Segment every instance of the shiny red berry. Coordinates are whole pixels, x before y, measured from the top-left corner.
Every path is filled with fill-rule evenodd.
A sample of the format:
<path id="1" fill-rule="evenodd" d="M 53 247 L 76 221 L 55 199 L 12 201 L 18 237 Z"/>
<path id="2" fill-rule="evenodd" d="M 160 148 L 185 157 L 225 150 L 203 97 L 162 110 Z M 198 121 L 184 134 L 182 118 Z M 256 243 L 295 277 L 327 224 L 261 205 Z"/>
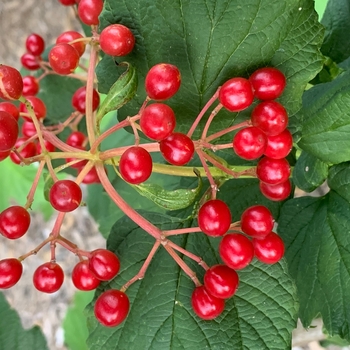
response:
<path id="1" fill-rule="evenodd" d="M 104 292 L 100 295 L 96 301 L 94 308 L 94 313 L 97 320 L 103 325 L 107 327 L 113 327 L 117 326 L 123 322 L 127 316 L 129 311 L 130 305 L 129 299 L 127 295 L 123 292 L 115 289 L 111 289 Z"/>
<path id="2" fill-rule="evenodd" d="M 96 278 L 89 268 L 89 261 L 87 260 L 83 260 L 76 264 L 72 272 L 72 281 L 75 287 L 80 290 L 85 291 L 93 290 L 97 288 L 100 284 L 100 280 Z"/>
<path id="3" fill-rule="evenodd" d="M 121 24 L 112 24 L 102 30 L 99 40 L 101 49 L 105 54 L 113 56 L 125 56 L 129 54 L 133 49 L 135 42 L 135 38 L 133 34 L 129 28 Z"/>
<path id="4" fill-rule="evenodd" d="M 264 101 L 257 105 L 252 112 L 251 117 L 251 121 L 253 125 L 261 129 L 265 134 L 270 136 L 277 135 L 281 133 L 286 129 L 288 122 L 288 116 L 287 112 L 283 106 L 275 101 Z"/>
<path id="5" fill-rule="evenodd" d="M 204 276 L 204 284 L 207 291 L 216 298 L 225 299 L 229 298 L 233 296 L 237 290 L 239 283 L 239 278 L 237 272 L 225 265 L 219 265 L 219 264 L 211 267 L 207 270 Z"/>
<path id="6" fill-rule="evenodd" d="M 139 146 L 132 146 L 127 149 L 122 155 L 119 162 L 119 170 L 121 175 L 126 182 L 133 184 L 139 184 L 147 180 L 150 176 L 152 172 L 152 166 L 153 164 L 152 159 L 148 151 L 143 148 Z"/>
<path id="7" fill-rule="evenodd" d="M 22 263 L 17 259 L 15 258 L 9 258 L 1 260 L 0 261 L 0 288 L 3 289 L 11 288 L 13 286 L 19 281 L 22 275 L 23 269 Z"/>
<path id="8" fill-rule="evenodd" d="M 268 184 L 275 185 L 287 181 L 291 173 L 290 168 L 289 162 L 285 158 L 281 159 L 273 159 L 268 157 L 264 157 L 257 163 L 256 173 L 259 180 Z"/>
<path id="9" fill-rule="evenodd" d="M 19 154 L 20 154 L 22 158 L 29 158 L 35 156 L 37 153 L 36 144 L 33 142 L 27 142 L 27 138 L 26 137 L 22 137 L 17 139 L 15 146 L 17 150 L 20 149 Z M 18 157 L 16 153 L 12 152 L 11 151 L 10 158 L 15 164 L 20 164 L 22 160 Z M 22 149 L 22 144 L 26 143 L 26 144 Z"/>
<path id="10" fill-rule="evenodd" d="M 37 118 L 37 119 L 41 120 L 45 118 L 46 116 L 47 111 L 45 103 L 39 98 L 35 96 L 27 96 L 26 98 L 32 107 Z M 27 120 L 32 122 L 32 119 L 29 114 L 28 110 L 25 103 L 20 103 L 19 109 L 21 113 L 26 114 L 22 116 Z"/>
<path id="11" fill-rule="evenodd" d="M 53 293 L 59 290 L 63 283 L 64 277 L 64 273 L 61 267 L 57 263 L 53 262 L 47 262 L 40 266 L 36 269 L 33 275 L 33 283 L 35 288 L 40 291 L 46 293 Z"/>
<path id="12" fill-rule="evenodd" d="M 192 294 L 191 301 L 192 307 L 197 316 L 205 320 L 211 320 L 219 316 L 223 311 L 225 307 L 225 300 L 217 298 L 209 293 L 205 287 L 206 286 L 201 286 L 195 288 Z"/>
<path id="13" fill-rule="evenodd" d="M 178 132 L 175 132 L 166 138 L 160 141 L 160 151 L 166 161 L 167 161 L 171 164 L 179 166 L 187 164 L 192 158 L 194 154 L 195 149 L 193 141 L 186 135 Z"/>
<path id="14" fill-rule="evenodd" d="M 86 139 L 86 135 L 83 133 L 79 131 L 74 131 L 70 133 L 70 134 L 67 138 L 66 143 L 71 146 L 74 147 L 83 147 L 83 145 Z"/>
<path id="15" fill-rule="evenodd" d="M 153 140 L 160 141 L 166 138 L 173 132 L 176 125 L 176 120 L 175 115 L 173 111 L 169 106 L 162 103 L 155 103 L 146 107 L 143 112 L 140 119 L 140 126 L 143 133 L 148 137 Z"/>
<path id="16" fill-rule="evenodd" d="M 244 233 L 250 236 L 257 238 L 262 238 L 269 234 L 272 230 L 274 225 L 274 220 L 272 215 L 269 209 L 262 205 L 255 205 L 248 208 L 242 213 L 241 218 L 241 228 Z"/>
<path id="17" fill-rule="evenodd" d="M 43 52 L 45 48 L 45 43 L 43 38 L 39 35 L 35 33 L 33 33 L 29 35 L 26 40 L 25 45 L 28 52 L 35 56 L 40 56 Z"/>
<path id="18" fill-rule="evenodd" d="M 252 104 L 254 97 L 251 85 L 248 79 L 239 77 L 235 77 L 227 81 L 222 85 L 220 89 L 218 98 L 221 104 L 227 109 L 232 112 L 238 112 L 244 110 Z"/>
<path id="19" fill-rule="evenodd" d="M 267 136 L 267 144 L 266 148 L 264 152 L 264 155 L 270 158 L 276 159 L 280 159 L 284 158 L 289 154 L 292 149 L 293 145 L 293 138 L 289 130 L 285 129 L 283 132 L 277 135 L 273 136 Z"/>
<path id="20" fill-rule="evenodd" d="M 6 112 L 10 114 L 14 117 L 17 122 L 19 118 L 19 111 L 18 109 L 13 103 L 9 102 L 0 102 L 0 111 L 2 111 Z"/>
<path id="21" fill-rule="evenodd" d="M 179 90 L 181 82 L 181 75 L 179 69 L 175 66 L 171 64 L 165 63 L 159 63 L 151 68 L 147 74 L 145 80 L 145 87 L 147 95 L 152 99 L 159 101 L 168 99 L 174 95 Z"/>
<path id="22" fill-rule="evenodd" d="M 33 76 L 28 75 L 23 77 L 23 96 L 32 96 L 36 95 L 39 91 L 39 84 L 36 78 Z"/>
<path id="23" fill-rule="evenodd" d="M 57 73 L 63 75 L 67 75 L 73 73 L 78 66 L 80 57 L 78 51 L 72 46 L 66 43 L 59 43 L 52 47 L 49 53 L 49 62 L 52 69 Z"/>
<path id="24" fill-rule="evenodd" d="M 81 202 L 82 198 L 82 193 L 81 189 L 77 183 L 71 180 L 57 180 L 53 185 L 50 190 L 49 195 L 49 199 L 52 206 L 55 209 L 62 212 L 70 212 L 78 208 Z"/>
<path id="25" fill-rule="evenodd" d="M 279 70 L 275 68 L 271 67 L 265 67 L 255 71 L 250 77 L 249 80 L 253 88 L 254 94 L 256 98 L 263 100 L 272 100 L 278 98 L 282 93 L 286 85 L 286 79 L 283 73 Z"/>
<path id="26" fill-rule="evenodd" d="M 252 260 L 254 256 L 254 249 L 251 241 L 245 236 L 237 233 L 238 234 L 226 234 L 222 239 L 219 246 L 219 253 L 221 258 L 226 265 L 233 269 L 237 270 L 242 269 L 249 265 Z"/>
<path id="27" fill-rule="evenodd" d="M 22 94 L 23 88 L 23 83 L 21 75 L 18 70 L 12 67 L 0 64 L 0 98 L 7 100 L 15 100 L 19 99 Z"/>
<path id="28" fill-rule="evenodd" d="M 41 61 L 40 57 L 36 56 L 30 53 L 26 53 L 22 55 L 20 59 L 23 67 L 28 70 L 38 70 L 40 67 L 40 61 Z"/>
<path id="29" fill-rule="evenodd" d="M 210 200 L 204 203 L 199 210 L 198 215 L 198 224 L 201 231 L 210 236 L 221 236 L 225 234 L 228 230 L 230 226 L 231 222 L 231 213 L 229 208 L 226 203 L 218 199 L 213 199 L 215 200 Z"/>
<path id="30" fill-rule="evenodd" d="M 0 111 L 0 152 L 4 152 L 9 150 L 13 148 L 15 146 L 18 136 L 19 131 L 18 128 L 18 124 L 14 117 L 10 114 L 4 111 Z"/>
<path id="31" fill-rule="evenodd" d="M 78 6 L 78 13 L 79 17 L 84 24 L 89 25 L 98 25 L 99 23 L 99 18 L 98 18 L 103 8 L 103 0 L 80 0 Z"/>
<path id="32" fill-rule="evenodd" d="M 259 185 L 261 193 L 267 198 L 273 201 L 281 201 L 286 199 L 290 196 L 292 189 L 291 181 L 289 179 L 277 185 L 273 185 L 262 182 L 261 181 Z"/>
<path id="33" fill-rule="evenodd" d="M 118 257 L 112 252 L 106 249 L 97 249 L 92 251 L 89 260 L 89 267 L 90 271 L 94 274 L 96 278 L 103 281 L 107 281 L 112 279 L 116 276 L 119 271 L 120 267 L 120 263 Z"/>
<path id="34" fill-rule="evenodd" d="M 24 207 L 20 206 L 11 206 L 0 213 L 0 233 L 7 238 L 12 239 L 17 239 L 23 236 L 28 230 L 31 220 L 30 216 L 28 212 Z"/>
<path id="35" fill-rule="evenodd" d="M 72 41 L 83 38 L 83 35 L 75 31 L 66 31 L 59 35 L 56 40 L 56 44 L 64 43 L 68 43 L 69 44 L 76 49 L 80 57 L 84 54 L 86 45 L 84 41 L 80 41 L 73 43 L 71 43 Z M 74 2 L 75 4 L 75 0 L 73 0 Z"/>
<path id="36" fill-rule="evenodd" d="M 253 244 L 256 258 L 261 261 L 267 264 L 273 264 L 279 261 L 283 257 L 285 249 L 284 243 L 280 236 L 273 232 L 272 232 L 262 239 L 253 239 Z"/>
<path id="37" fill-rule="evenodd" d="M 86 110 L 86 86 L 83 86 L 74 92 L 72 99 L 72 106 L 78 111 L 83 114 L 85 114 Z M 95 111 L 98 107 L 100 102 L 100 98 L 98 92 L 94 89 L 93 88 L 92 103 L 92 110 Z"/>
<path id="38" fill-rule="evenodd" d="M 262 156 L 266 148 L 267 142 L 267 138 L 263 131 L 255 127 L 250 127 L 239 130 L 233 139 L 233 148 L 236 154 L 240 157 L 247 160 L 253 160 L 258 158 Z"/>

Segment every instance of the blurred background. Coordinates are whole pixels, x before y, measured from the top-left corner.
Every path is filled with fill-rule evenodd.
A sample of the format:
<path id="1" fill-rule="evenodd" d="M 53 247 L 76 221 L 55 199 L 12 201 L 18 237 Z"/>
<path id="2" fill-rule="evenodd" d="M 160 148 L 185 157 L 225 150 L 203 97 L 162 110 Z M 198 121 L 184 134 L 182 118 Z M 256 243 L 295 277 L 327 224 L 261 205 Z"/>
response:
<path id="1" fill-rule="evenodd" d="M 32 284 L 32 274 L 38 266 L 49 260 L 50 256 L 49 249 L 44 248 L 40 253 L 26 260 L 23 276 L 18 284 L 13 288 L 4 292 L 6 298 L 12 307 L 19 311 L 23 327 L 27 329 L 35 325 L 40 325 L 48 342 L 49 350 L 87 350 L 85 343 L 87 332 L 83 311 L 86 304 L 91 300 L 93 293 L 87 292 L 77 292 L 70 280 L 70 272 L 78 260 L 75 256 L 64 249 L 57 248 L 57 258 L 66 274 L 66 280 L 62 288 L 54 294 L 46 294 L 36 291 Z M 53 44 L 57 36 L 65 30 L 81 30 L 74 11 L 71 7 L 62 6 L 57 0 L 1 0 L 0 5 L 0 30 L 2 34 L 0 38 L 0 62 L 21 69 L 20 58 L 25 51 L 25 41 L 27 36 L 34 32 L 40 34 L 45 40 L 47 46 Z M 0 257 L 18 256 L 33 248 L 49 235 L 55 220 L 55 213 L 48 203 L 42 197 L 44 180 L 39 186 L 33 206 L 32 220 L 29 232 L 22 239 L 15 241 L 6 240 L 0 237 Z M 35 166 L 23 167 L 13 165 L 11 161 L 7 160 L 0 163 L 1 184 L 0 189 L 0 211 L 14 204 L 23 205 L 27 199 L 23 197 L 29 190 L 36 171 Z M 84 206 L 72 213 L 68 213 L 62 228 L 62 235 L 73 241 L 79 246 L 87 250 L 105 246 L 105 240 L 100 234 L 97 226 Z M 293 334 L 293 350 L 350 349 L 347 344 L 338 339 L 327 340 L 322 331 L 322 324 L 321 320 L 315 320 L 312 328 L 306 332 L 300 324 Z M 316 0 L 316 9 L 321 19 L 328 0 Z"/>

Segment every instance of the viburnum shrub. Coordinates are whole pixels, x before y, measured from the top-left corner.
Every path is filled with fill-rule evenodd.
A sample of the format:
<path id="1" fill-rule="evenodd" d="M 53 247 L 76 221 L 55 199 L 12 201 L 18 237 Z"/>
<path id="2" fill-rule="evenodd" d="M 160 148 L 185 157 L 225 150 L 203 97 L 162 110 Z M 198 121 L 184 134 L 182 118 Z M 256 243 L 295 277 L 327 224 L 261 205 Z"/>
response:
<path id="1" fill-rule="evenodd" d="M 237 1 L 214 0 L 184 3 L 166 0 L 159 6 L 152 0 L 93 0 L 61 1 L 62 5 L 71 6 L 84 25 L 85 33 L 64 32 L 43 52 L 45 45 L 36 34 L 29 34 L 21 63 L 31 73 L 24 76 L 4 62 L 0 67 L 0 112 L 0 160 L 8 158 L 21 166 L 38 164 L 31 189 L 23 195 L 23 201 L 0 212 L 0 232 L 4 239 L 18 239 L 27 232 L 30 222 L 30 210 L 42 173 L 46 173 L 45 197 L 57 212 L 57 218 L 50 234 L 36 248 L 0 259 L 0 288 L 8 288 L 29 275 L 25 270 L 26 260 L 42 249 L 50 249 L 50 259 L 35 270 L 33 285 L 45 294 L 65 287 L 64 274 L 55 253 L 57 244 L 77 255 L 77 262 L 70 272 L 76 288 L 84 291 L 96 289 L 95 297 L 87 309 L 89 336 L 87 343 L 90 349 L 252 349 L 290 349 L 292 332 L 299 317 L 306 328 L 317 315 L 322 316 L 327 333 L 350 340 L 348 301 L 350 297 L 350 136 L 349 13 L 343 23 L 337 20 L 337 1 L 330 3 L 325 14 L 326 36 L 311 2 L 283 0 L 275 2 L 252 0 L 248 6 L 239 6 Z M 67 213 L 87 205 L 107 240 L 107 245 L 88 252 L 60 234 L 60 229 Z M 296 186 L 305 192 L 313 192 L 327 180 L 328 187 L 325 195 L 294 198 Z M 60 180 L 57 174 L 68 169 L 73 178 Z"/>

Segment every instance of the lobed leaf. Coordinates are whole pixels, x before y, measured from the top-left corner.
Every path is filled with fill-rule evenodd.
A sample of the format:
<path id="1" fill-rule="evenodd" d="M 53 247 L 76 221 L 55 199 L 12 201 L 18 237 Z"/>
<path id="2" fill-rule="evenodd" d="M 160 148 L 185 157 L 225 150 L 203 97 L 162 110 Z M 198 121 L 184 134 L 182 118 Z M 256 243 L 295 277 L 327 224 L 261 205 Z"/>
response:
<path id="1" fill-rule="evenodd" d="M 92 350 L 103 349 L 133 350 L 144 349 L 186 349 L 190 350 L 205 349 L 262 349 L 277 350 L 291 348 L 291 330 L 295 327 L 296 313 L 295 287 L 287 272 L 285 262 L 268 266 L 255 261 L 251 266 L 239 272 L 240 284 L 237 295 L 227 301 L 224 313 L 213 321 L 201 321 L 191 309 L 190 297 L 194 287 L 193 282 L 184 274 L 164 249 L 160 248 L 150 265 L 144 278 L 131 286 L 127 291 L 131 304 L 130 313 L 123 324 L 115 328 L 107 328 L 99 325 L 94 316 L 91 304 L 88 310 L 88 325 L 90 332 L 88 343 Z M 138 272 L 154 242 L 152 238 L 129 219 L 124 217 L 114 224 L 106 246 L 119 256 L 121 263 L 121 271 L 117 278 L 103 288 L 119 288 Z M 174 241 L 194 253 L 202 256 L 209 265 L 218 263 L 217 246 L 218 240 L 209 238 L 201 233 L 174 238 Z M 182 226 L 181 221 L 167 216 L 143 212 L 146 218 L 163 229 L 174 229 Z M 186 262 L 202 278 L 204 270 L 185 257 Z M 103 291 L 99 289 L 97 296 Z"/>

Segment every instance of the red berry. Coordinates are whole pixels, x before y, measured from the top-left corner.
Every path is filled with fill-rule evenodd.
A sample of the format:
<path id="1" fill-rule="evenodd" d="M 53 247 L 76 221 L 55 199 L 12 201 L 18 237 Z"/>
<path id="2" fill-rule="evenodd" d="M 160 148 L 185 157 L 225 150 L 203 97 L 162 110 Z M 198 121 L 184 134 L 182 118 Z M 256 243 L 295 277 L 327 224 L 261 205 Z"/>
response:
<path id="1" fill-rule="evenodd" d="M 22 275 L 23 269 L 22 263 L 17 259 L 15 258 L 9 258 L 1 260 L 0 261 L 0 288 L 3 289 L 11 288 L 13 286 L 19 281 Z"/>
<path id="2" fill-rule="evenodd" d="M 83 147 L 83 145 L 86 139 L 86 135 L 83 133 L 79 131 L 73 131 L 68 137 L 66 141 L 67 144 L 73 147 Z"/>
<path id="3" fill-rule="evenodd" d="M 187 164 L 192 158 L 195 150 L 194 144 L 192 140 L 186 135 L 181 133 L 175 132 L 166 138 L 160 141 L 160 150 L 165 160 L 171 164 L 179 166 Z"/>
<path id="4" fill-rule="evenodd" d="M 147 74 L 145 80 L 145 89 L 148 95 L 151 99 L 158 100 L 165 100 L 171 97 L 179 90 L 181 82 L 181 76 L 180 72 L 176 66 L 166 63 L 159 63 L 151 68 Z"/>
<path id="5" fill-rule="evenodd" d="M 273 159 L 268 157 L 264 157 L 258 162 L 256 170 L 257 178 L 261 181 L 270 184 L 275 185 L 284 182 L 289 178 L 290 174 L 290 166 L 288 162 L 285 158 L 281 159 Z"/>
<path id="6" fill-rule="evenodd" d="M 253 239 L 253 244 L 256 258 L 261 261 L 267 264 L 273 264 L 277 262 L 282 258 L 284 254 L 285 248 L 283 241 L 276 233 L 272 232 L 262 239 Z"/>
<path id="7" fill-rule="evenodd" d="M 40 56 L 43 52 L 45 47 L 45 43 L 43 38 L 39 35 L 34 33 L 28 36 L 25 43 L 27 51 L 33 55 L 36 56 Z"/>
<path id="8" fill-rule="evenodd" d="M 30 53 L 26 53 L 22 55 L 20 59 L 23 66 L 25 68 L 29 70 L 36 70 L 40 68 L 40 61 L 41 61 L 40 57 L 34 55 Z"/>
<path id="9" fill-rule="evenodd" d="M 72 100 L 72 106 L 78 111 L 83 114 L 85 114 L 86 110 L 86 86 L 84 86 L 75 91 L 73 95 Z M 100 98 L 98 92 L 94 89 L 93 88 L 92 104 L 92 108 L 94 112 L 99 106 Z"/>
<path id="10" fill-rule="evenodd" d="M 101 294 L 96 301 L 94 308 L 94 313 L 97 320 L 103 325 L 107 327 L 113 327 L 117 326 L 123 322 L 127 316 L 129 311 L 130 305 L 129 300 L 127 296 L 124 292 L 117 290 L 111 289 Z"/>
<path id="11" fill-rule="evenodd" d="M 74 72 L 78 65 L 80 57 L 77 50 L 72 46 L 66 43 L 61 43 L 56 45 L 49 51 L 49 62 L 52 69 L 57 73 L 63 75 L 67 75 Z"/>
<path id="12" fill-rule="evenodd" d="M 14 117 L 17 122 L 19 118 L 19 111 L 18 109 L 13 103 L 9 102 L 0 102 L 0 111 L 2 111 L 6 112 L 10 114 Z"/>
<path id="13" fill-rule="evenodd" d="M 23 83 L 21 75 L 18 70 L 12 67 L 0 64 L 0 98 L 7 100 L 15 100 L 19 99 L 22 94 L 23 88 Z"/>
<path id="14" fill-rule="evenodd" d="M 24 158 L 28 158 L 32 157 L 36 155 L 36 144 L 33 142 L 28 142 L 19 152 L 23 159 Z M 27 139 L 26 137 L 22 137 L 17 139 L 15 146 L 18 150 L 26 141 L 27 143 Z M 12 152 L 11 151 L 10 158 L 15 164 L 20 164 L 22 160 L 18 157 L 16 153 Z"/>
<path id="15" fill-rule="evenodd" d="M 252 160 L 256 159 L 260 157 L 264 154 L 265 148 L 266 150 L 267 139 L 266 135 L 259 129 L 255 127 L 248 127 L 243 129 L 239 130 L 233 139 L 233 148 L 236 154 L 240 157 L 247 160 Z"/>
<path id="16" fill-rule="evenodd" d="M 99 183 L 101 182 L 99 178 L 95 167 L 93 167 L 85 176 L 82 182 L 82 183 L 87 184 Z"/>
<path id="17" fill-rule="evenodd" d="M 101 0 L 80 0 L 79 4 L 78 5 L 78 13 L 79 17 L 84 24 L 89 25 L 97 25 L 99 24 L 99 20 L 98 18 L 103 8 L 103 1 Z"/>
<path id="18" fill-rule="evenodd" d="M 107 281 L 112 279 L 116 276 L 119 271 L 120 267 L 120 263 L 118 257 L 112 252 L 106 249 L 97 249 L 92 251 L 89 260 L 89 268 L 95 276 L 97 278 L 102 281 Z"/>
<path id="19" fill-rule="evenodd" d="M 82 199 L 82 193 L 81 189 L 77 183 L 71 180 L 57 180 L 51 188 L 49 194 L 49 198 L 50 202 L 54 209 L 63 212 L 70 212 L 78 208 Z"/>
<path id="20" fill-rule="evenodd" d="M 26 98 L 31 105 L 38 120 L 43 119 L 44 119 L 47 111 L 45 103 L 39 98 L 35 96 L 27 96 Z M 26 103 L 20 103 L 19 109 L 20 113 L 29 114 L 28 110 L 25 104 Z M 24 118 L 29 121 L 32 121 L 32 119 L 29 115 L 25 115 Z"/>
<path id="21" fill-rule="evenodd" d="M 130 53 L 133 49 L 135 42 L 135 38 L 133 34 L 129 28 L 123 25 L 119 24 L 112 24 L 101 31 L 99 40 L 101 49 L 104 53 L 113 56 L 125 56 Z"/>
<path id="22" fill-rule="evenodd" d="M 0 153 L 0 161 L 2 161 L 8 157 L 11 153 L 10 149 L 9 151 L 1 152 Z"/>
<path id="23" fill-rule="evenodd" d="M 64 273 L 61 267 L 57 263 L 53 262 L 47 262 L 38 267 L 35 271 L 33 277 L 33 281 L 34 287 L 38 290 L 42 292 L 49 293 L 53 293 L 59 290 L 63 283 L 64 277 Z"/>
<path id="24" fill-rule="evenodd" d="M 204 203 L 199 210 L 198 215 L 198 224 L 201 231 L 210 236 L 221 236 L 225 234 L 228 230 L 230 226 L 231 222 L 231 213 L 229 208 L 226 203 L 218 199 L 213 199 L 215 200 L 210 200 Z"/>
<path id="25" fill-rule="evenodd" d="M 271 136 L 280 134 L 284 130 L 286 129 L 288 122 L 288 117 L 287 113 L 285 109 L 282 105 L 275 101 L 264 101 L 257 105 L 252 112 L 251 117 L 252 124 L 257 127 L 261 129 L 267 135 Z"/>
<path id="26" fill-rule="evenodd" d="M 265 197 L 273 201 L 281 201 L 287 199 L 291 193 L 292 187 L 290 180 L 288 178 L 288 180 L 279 184 L 275 185 L 268 184 L 263 182 L 260 182 L 260 190 Z"/>
<path id="27" fill-rule="evenodd" d="M 146 107 L 143 112 L 140 119 L 140 125 L 141 129 L 146 136 L 153 140 L 160 141 L 166 138 L 173 132 L 176 125 L 176 120 L 175 115 L 172 109 L 168 106 L 162 103 L 155 103 Z"/>
<path id="28" fill-rule="evenodd" d="M 23 124 L 22 125 L 22 135 L 27 138 L 29 138 L 36 134 L 37 133 L 36 130 L 34 123 L 30 121 L 24 120 Z"/>
<path id="29" fill-rule="evenodd" d="M 55 150 L 55 146 L 46 140 L 44 140 L 44 142 L 47 152 L 54 152 Z M 42 152 L 42 150 L 40 142 L 38 142 L 37 145 L 37 154 L 41 154 Z"/>
<path id="30" fill-rule="evenodd" d="M 32 96 L 36 95 L 39 91 L 39 84 L 37 80 L 34 76 L 29 76 L 31 75 L 23 77 L 23 96 Z"/>
<path id="31" fill-rule="evenodd" d="M 31 220 L 30 216 L 28 212 L 24 207 L 20 206 L 11 206 L 0 213 L 0 233 L 7 238 L 12 239 L 17 239 L 23 236 L 28 230 Z"/>
<path id="32" fill-rule="evenodd" d="M 0 111 L 0 152 L 4 152 L 8 151 L 14 147 L 16 143 L 19 131 L 18 128 L 18 124 L 14 117 L 10 114 L 4 111 Z"/>
<path id="33" fill-rule="evenodd" d="M 232 297 L 235 293 L 238 287 L 239 283 L 239 278 L 237 272 L 225 265 L 214 265 L 207 270 L 204 276 L 204 284 L 207 291 L 213 296 L 217 298 L 226 299 Z"/>
<path id="34" fill-rule="evenodd" d="M 277 159 L 281 159 L 286 157 L 290 152 L 293 146 L 293 138 L 291 134 L 288 129 L 285 129 L 282 133 L 274 136 L 268 136 L 267 139 L 267 145 L 265 150 L 264 155 L 270 158 Z"/>
<path id="35" fill-rule="evenodd" d="M 215 318 L 220 315 L 223 311 L 225 306 L 225 300 L 221 299 L 215 297 L 208 292 L 204 286 L 199 286 L 201 287 L 196 287 L 192 294 L 191 301 L 192 307 L 197 316 L 205 320 L 211 320 Z"/>
<path id="36" fill-rule="evenodd" d="M 252 89 L 251 85 L 247 79 L 239 77 L 231 79 L 227 81 L 222 85 L 220 89 L 218 98 L 221 104 L 227 109 L 232 112 L 238 112 L 244 110 L 252 104 L 254 98 Z"/>
<path id="37" fill-rule="evenodd" d="M 241 234 L 226 234 L 222 239 L 219 246 L 219 253 L 221 258 L 226 265 L 233 269 L 237 270 L 242 269 L 249 265 L 252 260 L 254 256 L 254 250 L 253 246 L 251 242 L 248 238 Z"/>
<path id="38" fill-rule="evenodd" d="M 266 67 L 257 70 L 251 75 L 249 79 L 253 89 L 255 97 L 262 100 L 271 100 L 275 99 L 281 95 L 286 85 L 286 79 L 283 73 L 277 69 L 272 67 Z"/>
<path id="39" fill-rule="evenodd" d="M 244 233 L 248 235 L 253 237 L 260 238 L 264 237 L 269 234 L 272 230 L 274 225 L 274 220 L 272 215 L 269 209 L 262 205 L 254 205 L 245 210 L 241 216 L 241 228 Z"/>
<path id="40" fill-rule="evenodd" d="M 152 172 L 152 168 L 153 162 L 151 157 L 148 151 L 141 147 L 137 146 L 132 146 L 125 151 L 122 155 L 119 162 L 119 170 L 121 175 L 126 182 L 133 184 L 139 184 L 147 180 L 150 176 Z"/>
<path id="41" fill-rule="evenodd" d="M 58 0 L 62 5 L 67 6 L 71 6 L 76 4 L 76 0 Z"/>
<path id="42" fill-rule="evenodd" d="M 72 281 L 75 287 L 80 290 L 85 291 L 93 290 L 97 288 L 100 284 L 100 280 L 96 278 L 89 268 L 89 262 L 88 260 L 84 260 L 75 265 L 72 272 Z"/>
<path id="43" fill-rule="evenodd" d="M 85 42 L 81 41 L 75 42 L 76 43 L 71 43 L 72 41 L 83 38 L 83 35 L 75 31 L 66 31 L 59 35 L 56 40 L 56 44 L 64 43 L 68 43 L 69 44 L 76 49 L 80 57 L 84 54 L 86 45 Z M 75 0 L 73 0 L 74 2 L 75 4 Z"/>

